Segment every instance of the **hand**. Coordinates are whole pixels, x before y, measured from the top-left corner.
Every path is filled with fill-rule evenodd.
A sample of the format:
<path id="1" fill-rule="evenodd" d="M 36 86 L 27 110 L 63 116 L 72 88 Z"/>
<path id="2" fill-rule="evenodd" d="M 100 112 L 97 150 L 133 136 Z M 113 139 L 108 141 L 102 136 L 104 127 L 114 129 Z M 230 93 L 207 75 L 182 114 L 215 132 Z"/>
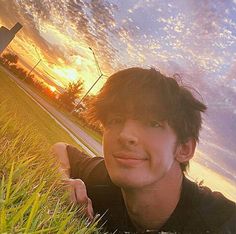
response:
<path id="1" fill-rule="evenodd" d="M 83 208 L 82 212 L 91 220 L 93 220 L 94 216 L 94 210 L 93 212 L 92 202 L 90 198 L 88 197 L 86 187 L 84 183 L 81 179 L 66 179 L 65 182 L 69 187 L 70 195 L 70 199 L 72 203 L 78 204 Z"/>

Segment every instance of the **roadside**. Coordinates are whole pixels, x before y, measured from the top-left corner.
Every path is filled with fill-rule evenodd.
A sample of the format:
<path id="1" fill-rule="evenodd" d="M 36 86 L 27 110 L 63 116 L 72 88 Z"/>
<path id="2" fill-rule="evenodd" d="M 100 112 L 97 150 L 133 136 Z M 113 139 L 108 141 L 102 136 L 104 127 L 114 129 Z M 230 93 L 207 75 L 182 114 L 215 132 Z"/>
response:
<path id="1" fill-rule="evenodd" d="M 100 143 L 95 140 L 75 123 L 69 119 L 63 114 L 54 107 L 40 96 L 31 90 L 28 85 L 23 82 L 19 79 L 12 75 L 8 70 L 1 66 L 1 68 L 4 72 L 8 74 L 10 78 L 34 100 L 41 108 L 43 107 L 45 111 L 49 114 L 58 122 L 63 126 L 63 128 L 67 130 L 72 137 L 72 138 L 76 139 L 81 142 L 82 142 L 82 145 L 87 146 L 85 150 L 93 156 L 97 155 L 98 156 L 102 156 L 102 148 Z M 88 149 L 91 151 L 93 152 L 89 152 Z"/>

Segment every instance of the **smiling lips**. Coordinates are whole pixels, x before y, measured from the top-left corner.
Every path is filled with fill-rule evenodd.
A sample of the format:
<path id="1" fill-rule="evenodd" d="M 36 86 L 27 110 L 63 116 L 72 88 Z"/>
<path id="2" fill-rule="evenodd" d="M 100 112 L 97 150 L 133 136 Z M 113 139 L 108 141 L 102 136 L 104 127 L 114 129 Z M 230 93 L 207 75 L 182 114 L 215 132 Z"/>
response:
<path id="1" fill-rule="evenodd" d="M 147 160 L 147 158 L 142 157 L 136 154 L 128 152 L 115 152 L 117 153 L 113 153 L 113 155 L 116 161 L 121 164 L 128 166 L 133 166 L 143 162 Z"/>

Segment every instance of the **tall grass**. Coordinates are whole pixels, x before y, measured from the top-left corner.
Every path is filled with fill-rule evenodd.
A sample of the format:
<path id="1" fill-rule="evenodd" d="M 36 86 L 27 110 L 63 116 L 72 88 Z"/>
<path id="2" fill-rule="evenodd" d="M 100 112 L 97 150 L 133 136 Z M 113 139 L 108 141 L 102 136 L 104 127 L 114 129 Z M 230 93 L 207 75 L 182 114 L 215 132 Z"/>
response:
<path id="1" fill-rule="evenodd" d="M 32 127 L 34 123 L 28 125 L 24 122 L 20 122 L 14 110 L 8 111 L 7 107 L 8 103 L 6 101 L 0 103 L 0 233 L 99 233 L 95 226 L 96 222 L 88 226 L 86 220 L 82 218 L 75 206 L 68 203 L 68 194 L 66 194 L 62 184 L 54 161 L 50 154 L 50 146 L 46 138 L 41 135 Z"/>
<path id="2" fill-rule="evenodd" d="M 9 110 L 12 110 L 12 112 L 17 118 L 20 123 L 25 123 L 26 125 L 31 124 L 38 133 L 45 138 L 48 143 L 53 144 L 59 141 L 63 141 L 75 145 L 76 147 L 80 147 L 70 136 L 64 129 L 60 127 L 56 121 L 52 118 L 39 106 L 16 85 L 4 71 L 2 71 L 0 66 L 0 106 L 1 102 L 5 102 L 7 99 L 7 106 Z"/>

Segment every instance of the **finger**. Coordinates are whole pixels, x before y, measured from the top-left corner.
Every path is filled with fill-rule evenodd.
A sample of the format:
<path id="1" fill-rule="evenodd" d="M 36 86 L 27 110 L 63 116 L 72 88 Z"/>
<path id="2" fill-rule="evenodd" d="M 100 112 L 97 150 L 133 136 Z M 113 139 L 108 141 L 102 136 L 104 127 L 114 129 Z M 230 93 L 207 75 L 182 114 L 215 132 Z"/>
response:
<path id="1" fill-rule="evenodd" d="M 64 180 L 63 181 L 64 185 L 66 186 L 69 191 L 70 195 L 70 200 L 74 203 L 87 204 L 87 194 L 86 187 L 83 181 L 79 179 L 66 179 Z"/>
<path id="2" fill-rule="evenodd" d="M 91 199 L 89 198 L 88 198 L 87 213 L 87 217 L 91 220 L 93 220 L 94 216 L 94 213 Z"/>
<path id="3" fill-rule="evenodd" d="M 69 192 L 70 200 L 72 203 L 77 203 L 76 198 L 76 196 L 74 186 L 74 179 L 67 178 L 69 179 L 63 179 L 62 182 L 65 187 Z"/>
<path id="4" fill-rule="evenodd" d="M 92 206 L 92 202 L 90 198 L 88 197 L 86 187 L 83 181 L 79 179 L 77 180 L 76 180 L 74 184 L 76 200 L 77 202 L 78 203 L 83 206 L 84 213 L 85 213 L 87 217 L 91 220 L 93 220 L 94 216 L 93 208 Z"/>
<path id="5" fill-rule="evenodd" d="M 86 187 L 83 181 L 79 179 L 75 179 L 77 180 L 74 180 L 73 187 L 74 185 L 75 196 L 77 203 L 82 204 L 86 204 L 87 206 L 88 202 L 88 197 Z"/>
<path id="6" fill-rule="evenodd" d="M 81 206 L 81 211 L 91 220 L 93 220 L 94 216 L 94 210 L 93 212 L 92 202 L 90 198 L 88 197 L 87 193 L 86 186 L 82 180 L 80 179 L 68 179 L 64 180 L 65 185 L 67 185 L 70 193 L 70 198 L 71 202 L 78 204 Z"/>
<path id="7" fill-rule="evenodd" d="M 75 190 L 73 184 L 74 183 L 68 183 L 70 184 L 66 184 L 68 185 L 68 189 L 70 197 L 70 201 L 73 203 L 77 203 L 76 195 Z"/>

